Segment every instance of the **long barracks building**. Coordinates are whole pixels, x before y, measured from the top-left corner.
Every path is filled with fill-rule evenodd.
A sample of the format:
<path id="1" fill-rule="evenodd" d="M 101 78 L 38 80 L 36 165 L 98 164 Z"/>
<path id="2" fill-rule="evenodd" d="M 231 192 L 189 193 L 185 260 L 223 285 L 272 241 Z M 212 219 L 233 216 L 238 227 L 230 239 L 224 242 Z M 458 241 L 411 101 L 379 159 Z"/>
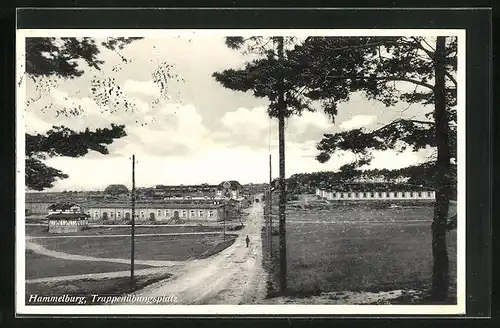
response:
<path id="1" fill-rule="evenodd" d="M 163 203 L 157 203 L 137 203 L 135 206 L 135 215 L 137 219 L 142 220 L 149 219 L 159 221 L 179 220 L 188 221 L 223 221 L 228 214 L 226 211 L 226 206 L 222 204 L 205 203 L 193 204 Z M 104 203 L 102 204 L 93 204 L 87 206 L 86 212 L 89 216 L 89 221 L 105 220 L 118 221 L 125 219 L 131 219 L 131 215 L 132 211 L 130 203 Z"/>
<path id="2" fill-rule="evenodd" d="M 435 200 L 435 190 L 421 186 L 408 185 L 404 184 L 367 183 L 358 183 L 356 184 L 345 184 L 333 186 L 323 189 L 316 189 L 316 196 L 321 199 L 341 201 L 375 200 L 420 200 L 431 201 Z"/>

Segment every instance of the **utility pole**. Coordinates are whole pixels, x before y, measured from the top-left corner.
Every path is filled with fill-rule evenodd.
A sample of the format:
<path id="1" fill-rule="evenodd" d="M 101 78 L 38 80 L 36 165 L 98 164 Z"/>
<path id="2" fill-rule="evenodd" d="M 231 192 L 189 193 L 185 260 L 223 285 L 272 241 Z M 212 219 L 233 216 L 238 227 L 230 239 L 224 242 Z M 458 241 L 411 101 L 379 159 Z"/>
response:
<path id="1" fill-rule="evenodd" d="M 279 211 L 279 250 L 280 258 L 279 262 L 280 266 L 280 293 L 285 294 L 287 287 L 287 269 L 286 246 L 286 226 L 285 215 L 286 201 L 285 168 L 285 138 L 284 134 L 286 109 L 283 71 L 284 61 L 284 41 L 283 37 L 278 37 L 277 40 L 278 63 L 279 67 L 278 85 L 278 100 L 279 136 L 279 184 L 280 188 Z"/>
<path id="2" fill-rule="evenodd" d="M 272 233 L 273 229 L 272 220 L 272 156 L 273 155 L 269 154 L 269 178 L 268 199 L 268 235 L 270 254 L 271 259 L 272 257 Z"/>
<path id="3" fill-rule="evenodd" d="M 133 281 L 134 277 L 134 268 L 135 246 L 135 155 L 132 155 L 132 191 L 131 196 L 132 206 L 131 210 L 132 214 L 131 229 L 131 278 Z"/>
<path id="4" fill-rule="evenodd" d="M 224 210 L 223 217 L 223 241 L 225 241 L 226 235 L 226 226 L 225 221 L 226 223 L 226 218 L 225 211 L 226 213 L 226 209 L 224 206 L 223 212 Z"/>

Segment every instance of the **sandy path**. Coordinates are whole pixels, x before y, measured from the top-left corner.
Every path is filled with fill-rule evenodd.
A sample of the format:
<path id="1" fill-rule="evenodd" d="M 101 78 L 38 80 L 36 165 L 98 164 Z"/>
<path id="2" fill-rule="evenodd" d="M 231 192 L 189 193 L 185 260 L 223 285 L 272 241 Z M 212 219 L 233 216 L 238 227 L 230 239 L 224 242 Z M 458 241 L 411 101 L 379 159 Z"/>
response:
<path id="1" fill-rule="evenodd" d="M 258 302 L 264 298 L 266 277 L 261 265 L 262 252 L 261 231 L 263 220 L 263 210 L 262 203 L 255 203 L 248 210 L 250 214 L 247 218 L 246 224 L 233 245 L 224 250 L 219 254 L 209 258 L 192 262 L 185 267 L 172 279 L 151 285 L 135 293 L 136 296 L 163 296 L 176 295 L 179 304 L 237 304 Z M 245 238 L 247 234 L 251 240 L 250 247 L 246 247 Z"/>
<path id="2" fill-rule="evenodd" d="M 36 253 L 42 255 L 63 259 L 70 260 L 84 261 L 95 262 L 109 262 L 116 263 L 129 264 L 131 259 L 113 258 L 103 258 L 71 254 L 66 253 L 62 252 L 54 251 L 47 249 L 42 246 L 35 243 L 26 241 L 26 249 L 31 250 Z M 146 260 L 135 260 L 135 264 L 147 265 L 157 267 L 165 267 L 179 265 L 185 263 L 182 261 L 168 261 Z"/>

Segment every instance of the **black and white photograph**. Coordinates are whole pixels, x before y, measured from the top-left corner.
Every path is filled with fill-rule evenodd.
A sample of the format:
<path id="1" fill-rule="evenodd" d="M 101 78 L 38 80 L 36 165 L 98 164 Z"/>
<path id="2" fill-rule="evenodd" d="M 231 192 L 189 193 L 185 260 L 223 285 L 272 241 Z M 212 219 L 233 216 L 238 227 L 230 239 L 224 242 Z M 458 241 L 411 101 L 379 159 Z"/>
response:
<path id="1" fill-rule="evenodd" d="M 465 314 L 465 30 L 419 29 L 322 30 L 178 29 L 163 30 L 19 29 L 16 38 L 17 90 L 16 311 L 23 314 L 350 314 Z"/>

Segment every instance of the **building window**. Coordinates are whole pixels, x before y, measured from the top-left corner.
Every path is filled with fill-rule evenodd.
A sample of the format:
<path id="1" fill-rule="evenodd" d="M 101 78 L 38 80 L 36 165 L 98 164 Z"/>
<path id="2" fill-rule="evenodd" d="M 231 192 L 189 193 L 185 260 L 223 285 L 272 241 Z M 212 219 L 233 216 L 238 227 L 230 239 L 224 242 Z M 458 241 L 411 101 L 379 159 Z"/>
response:
<path id="1" fill-rule="evenodd" d="M 428 197 L 431 197 L 431 192 L 429 192 L 427 193 Z"/>
<path id="2" fill-rule="evenodd" d="M 344 198 L 344 194 L 342 193 L 340 193 L 340 198 Z"/>
<path id="3" fill-rule="evenodd" d="M 382 192 L 378 192 L 378 196 L 380 197 L 384 197 L 382 195 L 384 194 Z"/>
<path id="4" fill-rule="evenodd" d="M 182 217 L 186 217 L 186 210 L 183 210 L 182 213 Z"/>
<path id="5" fill-rule="evenodd" d="M 371 196 L 372 198 L 375 197 L 375 193 L 373 192 L 371 192 Z"/>
<path id="6" fill-rule="evenodd" d="M 214 212 L 215 211 L 211 210 L 209 212 L 209 217 L 213 217 L 214 216 Z"/>
<path id="7" fill-rule="evenodd" d="M 160 217 L 161 215 L 161 210 L 158 210 L 157 212 L 157 216 Z"/>
<path id="8" fill-rule="evenodd" d="M 96 210 L 95 215 L 95 217 L 98 218 L 99 216 L 99 214 Z"/>
<path id="9" fill-rule="evenodd" d="M 121 212 L 117 212 L 117 217 L 120 218 L 121 218 Z"/>
<path id="10" fill-rule="evenodd" d="M 351 198 L 352 197 L 352 193 L 348 193 L 348 198 Z"/>
<path id="11" fill-rule="evenodd" d="M 193 217 L 195 217 L 195 211 L 193 210 L 190 211 L 190 216 Z"/>
<path id="12" fill-rule="evenodd" d="M 202 218 L 204 213 L 203 212 L 201 209 L 199 212 L 199 217 Z"/>
<path id="13" fill-rule="evenodd" d="M 141 217 L 144 218 L 144 212 L 141 212 Z"/>
<path id="14" fill-rule="evenodd" d="M 169 211 L 167 210 L 165 210 L 165 216 L 168 217 L 169 215 Z"/>
<path id="15" fill-rule="evenodd" d="M 110 217 L 113 218 L 114 214 L 113 212 L 110 212 Z"/>

